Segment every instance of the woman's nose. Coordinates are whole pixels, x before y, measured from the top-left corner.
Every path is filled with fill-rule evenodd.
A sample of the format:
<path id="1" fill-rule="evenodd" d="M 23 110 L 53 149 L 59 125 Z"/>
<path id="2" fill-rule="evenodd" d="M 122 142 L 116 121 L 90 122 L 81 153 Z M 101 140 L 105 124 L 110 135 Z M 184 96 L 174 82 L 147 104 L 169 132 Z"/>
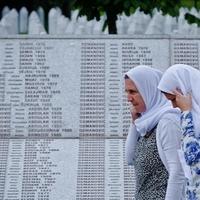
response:
<path id="1" fill-rule="evenodd" d="M 131 101 L 132 99 L 131 95 L 128 93 L 127 97 L 128 101 Z"/>

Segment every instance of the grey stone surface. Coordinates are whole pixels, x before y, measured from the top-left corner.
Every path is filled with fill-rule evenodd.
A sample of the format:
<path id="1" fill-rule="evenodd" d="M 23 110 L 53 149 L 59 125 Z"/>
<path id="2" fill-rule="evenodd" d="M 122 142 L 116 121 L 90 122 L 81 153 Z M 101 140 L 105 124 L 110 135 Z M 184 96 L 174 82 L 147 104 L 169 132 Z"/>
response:
<path id="1" fill-rule="evenodd" d="M 18 15 L 19 15 L 17 11 L 15 10 L 17 9 L 13 9 L 6 14 L 5 15 L 2 19 L 1 21 L 2 25 L 6 28 L 6 30 L 9 35 L 13 35 L 18 34 L 19 30 L 18 29 Z"/>
<path id="2" fill-rule="evenodd" d="M 35 11 L 32 11 L 29 17 L 28 28 L 28 34 L 33 35 L 42 35 L 46 34 L 46 32 L 43 25 L 42 24 L 38 15 Z"/>
<path id="3" fill-rule="evenodd" d="M 48 22 L 49 34 L 56 34 L 57 32 L 57 22 L 58 18 L 61 14 L 58 10 L 58 9 L 53 8 L 49 11 L 48 18 Z"/>
<path id="4" fill-rule="evenodd" d="M 176 63 L 184 63 L 189 64 L 199 69 L 199 48 L 200 42 L 199 38 L 185 38 L 164 36 L 132 37 L 113 36 L 107 37 L 20 37 L 0 38 L 0 138 L 0 158 L 1 162 L 0 169 L 0 199 L 6 200 L 21 199 L 26 200 L 30 199 L 35 200 L 86 200 L 101 199 L 112 200 L 133 199 L 135 188 L 134 168 L 127 166 L 124 156 L 124 145 L 130 121 L 130 116 L 123 85 L 123 74 L 128 70 L 136 65 L 143 64 L 155 67 L 163 71 L 170 65 Z"/>
<path id="5" fill-rule="evenodd" d="M 2 10 L 1 14 L 3 15 L 1 16 L 4 16 L 8 13 L 10 12 L 10 8 L 7 6 L 5 6 Z"/>
<path id="6" fill-rule="evenodd" d="M 4 25 L 3 26 L 1 22 L 0 25 L 0 36 L 6 36 L 7 35 L 7 31 L 5 26 Z"/>
<path id="7" fill-rule="evenodd" d="M 44 26 L 45 22 L 45 13 L 43 8 L 42 7 L 38 7 L 37 12 L 38 14 L 42 25 Z"/>
<path id="8" fill-rule="evenodd" d="M 19 32 L 24 34 L 28 32 L 28 10 L 24 7 L 23 6 L 20 10 L 19 15 Z"/>
<path id="9" fill-rule="evenodd" d="M 65 31 L 69 22 L 68 18 L 64 17 L 66 16 L 61 15 L 58 17 L 57 24 L 57 34 L 61 34 L 59 35 L 65 34 Z"/>

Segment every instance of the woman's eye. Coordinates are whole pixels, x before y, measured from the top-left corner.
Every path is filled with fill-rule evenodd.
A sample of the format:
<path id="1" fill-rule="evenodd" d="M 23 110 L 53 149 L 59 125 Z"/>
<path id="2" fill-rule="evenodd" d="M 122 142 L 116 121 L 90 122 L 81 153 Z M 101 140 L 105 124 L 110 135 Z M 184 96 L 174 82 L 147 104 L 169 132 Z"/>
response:
<path id="1" fill-rule="evenodd" d="M 133 90 L 130 90 L 129 93 L 131 94 L 135 94 L 137 92 Z"/>
<path id="2" fill-rule="evenodd" d="M 126 90 L 125 92 L 128 94 L 136 94 L 138 92 L 134 90 Z"/>

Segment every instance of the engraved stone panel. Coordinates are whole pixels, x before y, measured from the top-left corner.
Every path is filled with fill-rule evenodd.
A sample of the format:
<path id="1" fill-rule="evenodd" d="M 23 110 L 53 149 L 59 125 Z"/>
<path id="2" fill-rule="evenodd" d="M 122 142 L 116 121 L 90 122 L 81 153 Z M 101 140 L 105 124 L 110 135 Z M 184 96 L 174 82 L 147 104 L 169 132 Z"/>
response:
<path id="1" fill-rule="evenodd" d="M 4 109 L 3 115 L 5 119 L 1 127 L 4 133 L 2 136 L 23 137 L 68 137 L 70 136 L 77 137 L 79 129 L 79 110 L 80 104 L 79 100 L 80 88 L 80 69 L 75 58 L 79 54 L 75 51 L 73 41 L 68 40 L 67 43 L 60 41 L 60 45 L 56 46 L 53 40 L 33 40 L 5 40 L 1 41 L 1 53 L 2 58 L 0 72 L 0 80 L 1 84 L 0 93 L 0 109 Z"/>
<path id="2" fill-rule="evenodd" d="M 169 39 L 157 38 L 119 38 L 115 37 L 89 38 L 32 38 L 21 37 L 17 38 L 0 38 L 0 139 L 0 157 L 1 161 L 0 170 L 0 199 L 7 200 L 45 200 L 106 199 L 110 200 L 133 199 L 135 190 L 134 168 L 127 166 L 124 154 L 125 140 L 130 122 L 129 108 L 124 91 L 124 73 L 134 66 L 141 64 L 158 68 L 164 71 L 170 63 Z"/>
<path id="3" fill-rule="evenodd" d="M 179 63 L 191 65 L 197 69 L 199 69 L 199 60 L 200 56 L 199 52 L 200 49 L 199 44 L 200 46 L 200 42 L 199 40 L 191 39 L 184 39 L 186 40 L 180 39 L 173 39 L 171 43 L 172 60 L 172 64 L 176 64 Z"/>
<path id="4" fill-rule="evenodd" d="M 1 154 L 3 164 L 0 170 L 1 174 L 0 191 L 1 199 L 10 200 L 18 199 L 23 200 L 33 199 L 42 200 L 52 200 L 57 199 L 61 200 L 72 199 L 76 199 L 77 172 L 78 160 L 78 140 L 76 139 L 28 139 L 10 139 L 9 144 L 4 142 L 4 152 L 1 144 L 0 148 L 1 150 Z"/>

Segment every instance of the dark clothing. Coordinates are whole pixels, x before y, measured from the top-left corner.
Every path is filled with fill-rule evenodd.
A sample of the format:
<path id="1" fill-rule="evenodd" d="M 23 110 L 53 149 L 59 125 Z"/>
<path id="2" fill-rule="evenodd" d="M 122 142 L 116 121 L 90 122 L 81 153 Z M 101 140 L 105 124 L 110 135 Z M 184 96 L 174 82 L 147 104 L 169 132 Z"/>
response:
<path id="1" fill-rule="evenodd" d="M 166 191 L 167 187 L 168 173 L 159 156 L 159 155 L 156 142 L 156 130 L 153 131 L 153 132 L 149 134 L 149 136 L 140 137 L 137 144 L 136 149 L 135 171 L 136 179 L 136 195 L 135 199 L 138 200 L 164 200 L 165 198 Z"/>

